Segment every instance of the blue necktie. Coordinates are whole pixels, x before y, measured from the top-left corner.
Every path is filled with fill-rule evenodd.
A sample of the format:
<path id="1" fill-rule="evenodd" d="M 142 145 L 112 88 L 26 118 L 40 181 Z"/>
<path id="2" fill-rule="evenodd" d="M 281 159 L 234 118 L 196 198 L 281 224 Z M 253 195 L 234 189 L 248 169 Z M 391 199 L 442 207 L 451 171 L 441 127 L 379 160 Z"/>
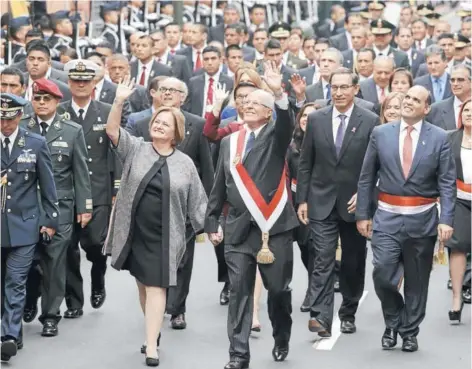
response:
<path id="1" fill-rule="evenodd" d="M 341 114 L 337 116 L 341 121 L 338 127 L 335 144 L 337 156 L 339 157 L 344 137 L 345 131 L 345 124 L 347 116 L 342 114 Z"/>
<path id="2" fill-rule="evenodd" d="M 331 100 L 331 88 L 329 83 L 326 87 L 327 89 L 326 98 L 327 100 Z"/>
<path id="3" fill-rule="evenodd" d="M 245 152 L 245 156 L 249 153 L 253 146 L 255 141 L 255 133 L 253 132 L 251 132 L 249 136 L 249 138 L 246 144 Z"/>
<path id="4" fill-rule="evenodd" d="M 439 101 L 442 100 L 443 95 L 442 90 L 441 82 L 439 78 L 436 78 L 435 82 L 436 84 L 436 93 L 434 97 L 435 97 L 435 101 Z"/>

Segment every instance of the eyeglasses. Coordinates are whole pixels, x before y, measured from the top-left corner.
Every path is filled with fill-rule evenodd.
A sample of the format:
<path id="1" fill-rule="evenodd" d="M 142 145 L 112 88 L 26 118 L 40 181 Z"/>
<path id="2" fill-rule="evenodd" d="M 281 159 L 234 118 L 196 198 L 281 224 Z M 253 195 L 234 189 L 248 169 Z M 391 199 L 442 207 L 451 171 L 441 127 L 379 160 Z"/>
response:
<path id="1" fill-rule="evenodd" d="M 464 78 L 450 78 L 450 82 L 453 83 L 463 83 L 467 80 Z"/>
<path id="2" fill-rule="evenodd" d="M 35 102 L 38 102 L 43 101 L 47 103 L 53 100 L 53 97 L 49 95 L 36 95 L 32 97 Z"/>
<path id="3" fill-rule="evenodd" d="M 173 88 L 159 87 L 158 91 L 164 94 L 168 92 L 172 94 L 179 93 L 183 93 L 184 91 Z"/>
<path id="4" fill-rule="evenodd" d="M 339 86 L 335 85 L 331 85 L 330 87 L 332 92 L 335 92 L 339 90 L 342 92 L 347 92 L 349 88 L 355 86 L 351 84 L 352 85 L 341 85 Z"/>

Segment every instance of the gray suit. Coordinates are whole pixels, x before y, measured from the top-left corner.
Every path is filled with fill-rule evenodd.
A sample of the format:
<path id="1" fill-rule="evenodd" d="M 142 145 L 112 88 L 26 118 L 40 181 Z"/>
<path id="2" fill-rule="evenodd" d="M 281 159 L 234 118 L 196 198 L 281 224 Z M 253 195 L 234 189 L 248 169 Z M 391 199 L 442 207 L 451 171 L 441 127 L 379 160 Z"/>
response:
<path id="1" fill-rule="evenodd" d="M 308 87 L 307 88 L 305 94 L 307 103 L 308 102 L 312 102 L 318 100 L 322 100 L 326 98 L 321 78 L 317 83 Z"/>
<path id="2" fill-rule="evenodd" d="M 336 250 L 340 236 L 343 247 L 340 276 L 340 287 L 343 299 L 339 312 L 340 321 L 355 321 L 355 315 L 364 287 L 366 247 L 366 239 L 358 233 L 353 214 L 348 213 L 348 203 L 357 190 L 357 182 L 361 169 L 362 161 L 372 132 L 375 126 L 379 124 L 379 117 L 371 112 L 354 105 L 338 154 L 337 153 L 333 133 L 333 119 L 340 119 L 333 116 L 333 105 L 313 112 L 309 116 L 301 151 L 297 181 L 297 204 L 308 203 L 309 225 L 312 237 L 309 242 L 309 246 L 315 256 L 309 289 L 311 316 L 319 320 L 330 333 L 334 307 L 334 287 L 335 277 L 334 270 Z"/>
<path id="3" fill-rule="evenodd" d="M 216 176 L 209 200 L 204 231 L 212 233 L 217 232 L 221 213 L 226 202 L 229 206 L 225 232 L 225 255 L 231 288 L 228 316 L 228 334 L 230 342 L 230 358 L 249 361 L 249 341 L 252 319 L 254 280 L 256 271 L 256 255 L 261 246 L 261 231 L 254 221 L 240 194 L 230 171 L 232 160 L 230 156 L 230 135 L 222 140 Z M 268 306 L 275 343 L 284 347 L 288 345 L 291 331 L 291 295 L 290 284 L 293 266 L 292 231 L 299 224 L 291 202 L 287 202 L 278 219 L 270 231 L 270 244 L 276 260 L 273 264 L 260 264 L 259 268 L 263 282 L 268 291 Z M 267 203 L 271 200 L 280 182 L 285 165 L 285 157 L 293 132 L 293 118 L 288 111 L 276 107 L 277 119 L 275 123 L 269 123 L 261 130 L 249 152 L 247 152 L 241 161 Z"/>
<path id="4" fill-rule="evenodd" d="M 395 64 L 395 68 L 399 68 L 402 67 L 410 70 L 410 66 L 408 56 L 405 52 L 396 49 L 392 47 L 389 48 L 388 56 L 392 56 L 394 59 Z"/>
<path id="5" fill-rule="evenodd" d="M 314 65 L 312 65 L 305 68 L 299 70 L 298 72 L 300 75 L 300 76 L 305 78 L 306 84 L 308 86 L 314 85 L 313 84 L 316 71 L 316 66 Z"/>
<path id="6" fill-rule="evenodd" d="M 347 31 L 339 34 L 337 34 L 329 38 L 330 45 L 335 48 L 342 52 L 349 49 L 348 40 L 346 34 Z"/>
<path id="7" fill-rule="evenodd" d="M 411 72 L 414 78 L 416 77 L 419 69 L 422 64 L 426 61 L 424 53 L 420 51 L 416 50 L 412 50 L 411 53 Z"/>
<path id="8" fill-rule="evenodd" d="M 444 100 L 433 104 L 432 103 L 431 110 L 426 119 L 428 121 L 437 126 L 446 130 L 455 130 L 457 127 L 457 122 L 455 121 L 454 106 L 454 95 Z"/>
<path id="9" fill-rule="evenodd" d="M 418 196 L 433 199 L 440 197 L 441 211 L 439 220 L 436 206 L 417 214 L 403 215 L 378 208 L 373 217 L 373 228 L 372 245 L 374 270 L 373 275 L 376 293 L 381 301 L 386 327 L 399 332 L 402 338 L 417 336 L 420 324 L 425 316 L 429 280 L 437 234 L 437 222 L 453 226 L 456 191 L 456 173 L 455 162 L 448 141 L 447 132 L 424 121 L 422 126 L 412 164 L 408 176 L 404 177 L 399 150 L 400 132 L 400 121 L 381 125 L 374 130 L 364 161 L 359 181 L 356 214 L 356 220 L 372 219 L 372 205 L 374 189 L 378 182 L 379 192 L 395 196 Z M 401 262 L 405 269 L 404 300 L 399 291 L 394 277 Z"/>
<path id="10" fill-rule="evenodd" d="M 414 85 L 419 85 L 425 87 L 430 93 L 431 97 L 431 101 L 432 103 L 436 102 L 434 95 L 434 91 L 432 82 L 430 74 L 428 74 L 421 77 L 416 78 L 414 81 Z M 443 97 L 442 100 L 446 99 L 452 96 L 452 92 L 450 84 L 450 76 L 451 75 L 447 74 L 447 79 L 443 93 Z"/>
<path id="11" fill-rule="evenodd" d="M 352 49 L 348 49 L 342 52 L 343 58 L 343 65 L 345 68 L 349 68 L 350 70 L 354 71 L 354 58 L 353 51 Z"/>
<path id="12" fill-rule="evenodd" d="M 88 157 L 83 130 L 81 126 L 57 114 L 45 137 L 51 154 L 59 208 L 59 226 L 50 244 L 46 245 L 40 245 L 38 249 L 42 276 L 36 267 L 30 269 L 27 288 L 27 303 L 25 308 L 36 307 L 41 282 L 41 299 L 42 313 L 39 319 L 43 324 L 47 320 L 59 321 L 61 317 L 57 315 L 65 295 L 66 277 L 66 261 L 67 251 L 72 238 L 76 214 L 91 213 L 93 209 L 91 187 L 87 164 Z M 34 133 L 41 134 L 40 122 L 37 116 L 23 116 L 21 124 L 24 128 Z"/>
<path id="13" fill-rule="evenodd" d="M 256 52 L 255 48 L 248 46 L 242 46 L 243 56 L 244 61 L 251 62 L 251 63 L 255 60 L 256 56 Z"/>
<path id="14" fill-rule="evenodd" d="M 173 55 L 170 53 L 168 53 L 168 57 L 164 64 L 171 67 L 173 76 L 187 83 L 188 83 L 192 75 L 192 70 L 184 55 Z"/>
<path id="15" fill-rule="evenodd" d="M 360 88 L 358 96 L 361 98 L 374 104 L 374 112 L 378 115 L 380 115 L 381 105 L 378 96 L 377 91 L 376 84 L 373 78 L 369 78 L 359 83 L 360 84 Z"/>

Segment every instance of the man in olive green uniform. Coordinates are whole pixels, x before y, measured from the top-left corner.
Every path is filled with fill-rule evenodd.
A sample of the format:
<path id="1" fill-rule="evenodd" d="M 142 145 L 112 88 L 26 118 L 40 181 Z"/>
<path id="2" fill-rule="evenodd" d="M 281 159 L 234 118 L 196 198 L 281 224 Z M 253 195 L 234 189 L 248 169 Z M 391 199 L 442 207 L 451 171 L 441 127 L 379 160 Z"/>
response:
<path id="1" fill-rule="evenodd" d="M 37 250 L 39 254 L 39 262 L 42 272 L 42 277 L 36 268 L 32 268 L 29 275 L 28 284 L 39 287 L 38 279 L 41 279 L 41 303 L 42 313 L 39 319 L 43 325 L 42 336 L 56 336 L 58 332 L 58 323 L 61 318 L 59 310 L 65 296 L 67 251 L 73 235 L 74 223 L 80 223 L 80 227 L 85 227 L 91 218 L 93 209 L 91 187 L 87 164 L 87 150 L 83 130 L 81 126 L 69 120 L 66 114 L 62 116 L 56 113 L 59 102 L 62 98 L 62 94 L 57 85 L 49 79 L 37 79 L 33 85 L 32 103 L 34 111 L 34 115 L 25 115 L 20 123 L 25 129 L 45 137 L 51 155 L 58 200 L 59 204 L 59 227 L 50 243 L 41 242 Z M 35 301 L 29 306 L 25 306 L 25 321 L 28 321 L 28 313 L 37 309 L 37 298 L 40 292 L 27 288 L 28 293 L 33 294 L 35 298 L 27 298 L 28 302 Z"/>

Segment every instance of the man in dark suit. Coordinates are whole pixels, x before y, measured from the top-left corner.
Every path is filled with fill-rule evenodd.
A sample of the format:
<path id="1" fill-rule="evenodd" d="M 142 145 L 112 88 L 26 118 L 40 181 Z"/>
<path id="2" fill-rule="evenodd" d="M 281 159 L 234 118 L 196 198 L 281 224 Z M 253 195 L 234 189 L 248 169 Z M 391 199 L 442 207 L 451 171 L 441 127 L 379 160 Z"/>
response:
<path id="1" fill-rule="evenodd" d="M 450 80 L 453 96 L 436 103 L 432 104 L 431 109 L 426 119 L 429 122 L 446 130 L 454 130 L 459 128 L 459 113 L 461 106 L 464 102 L 471 98 L 471 69 L 468 65 L 461 64 L 454 66 Z"/>
<path id="2" fill-rule="evenodd" d="M 204 49 L 207 45 L 208 33 L 208 27 L 204 24 L 197 23 L 189 26 L 191 38 L 190 37 L 191 45 L 177 51 L 176 54 L 185 56 L 188 64 L 193 73 L 195 72 L 203 67 L 203 60 L 202 53 Z M 224 37 L 224 33 L 222 33 L 222 37 Z"/>
<path id="3" fill-rule="evenodd" d="M 321 38 L 317 39 L 313 38 L 306 38 L 303 43 L 303 50 L 310 66 L 299 70 L 299 74 L 304 77 L 307 85 L 309 86 L 314 84 L 318 82 L 320 78 L 320 71 L 319 64 L 321 56 L 324 51 L 329 48 L 329 40 L 325 38 Z"/>
<path id="4" fill-rule="evenodd" d="M 104 22 L 104 27 L 100 36 L 100 37 L 105 39 L 112 47 L 114 52 L 118 52 L 121 45 L 119 34 L 118 35 L 119 14 L 121 7 L 119 2 L 108 2 L 100 6 L 100 16 Z"/>
<path id="5" fill-rule="evenodd" d="M 28 102 L 17 95 L 1 93 L 0 99 L 1 139 L 2 143 L 1 164 L 1 230 L 2 305 L 1 344 L 1 361 L 9 361 L 23 345 L 21 334 L 21 322 L 25 301 L 27 276 L 33 260 L 35 248 L 40 239 L 44 242 L 53 237 L 58 225 L 59 211 L 50 154 L 45 139 L 18 127 L 22 113 L 22 107 Z"/>
<path id="6" fill-rule="evenodd" d="M 352 333 L 356 332 L 355 315 L 364 287 L 366 248 L 366 239 L 357 232 L 354 215 L 356 206 L 357 182 L 365 152 L 373 129 L 379 122 L 378 115 L 354 105 L 354 98 L 358 91 L 358 77 L 346 68 L 339 68 L 330 77 L 333 105 L 310 114 L 302 147 L 298 174 L 297 193 L 299 204 L 298 216 L 301 222 L 309 225 L 313 237 L 309 244 L 315 256 L 313 270 L 310 280 L 311 309 L 308 329 L 322 337 L 331 337 L 334 303 L 334 270 L 336 250 L 340 236 L 342 251 L 340 274 L 340 288 L 343 299 L 339 312 L 342 333 Z"/>
<path id="7" fill-rule="evenodd" d="M 411 28 L 407 27 L 398 27 L 396 31 L 395 41 L 397 45 L 399 50 L 405 52 L 408 57 L 412 75 L 415 77 L 421 64 L 425 62 L 426 60 L 423 52 L 417 49 L 413 48 L 414 40 L 412 36 L 412 32 Z"/>
<path id="8" fill-rule="evenodd" d="M 153 53 L 153 39 L 148 35 L 143 35 L 136 40 L 135 50 L 136 56 L 138 60 L 130 63 L 130 73 L 132 78 L 134 78 L 137 84 L 147 89 L 149 83 L 154 77 L 162 75 L 172 76 L 172 68 L 155 60 Z"/>
<path id="9" fill-rule="evenodd" d="M 237 45 L 240 46 L 243 52 L 243 57 L 245 61 L 253 63 L 256 58 L 256 50 L 252 47 L 247 46 L 243 45 L 244 41 L 244 25 L 237 23 L 233 24 L 227 25 L 224 31 L 224 36 L 225 40 L 224 45 L 226 47 L 233 45 Z"/>
<path id="10" fill-rule="evenodd" d="M 112 180 L 111 173 L 114 172 L 110 167 L 114 161 L 114 157 L 109 147 L 109 140 L 105 131 L 105 127 L 110 109 L 110 105 L 91 99 L 92 92 L 95 85 L 94 79 L 97 67 L 94 63 L 88 60 L 72 60 L 64 66 L 69 75 L 69 84 L 72 94 L 72 100 L 61 104 L 62 111 L 73 121 L 83 127 L 89 157 L 88 168 L 91 182 L 93 206 L 93 212 L 92 219 L 84 229 L 77 225 L 68 250 L 67 262 L 66 302 L 67 309 L 63 317 L 73 319 L 83 315 L 84 298 L 83 293 L 83 281 L 80 270 L 80 258 L 79 241 L 81 247 L 85 252 L 88 260 L 92 263 L 91 274 L 91 295 L 90 300 L 92 308 L 97 309 L 102 306 L 106 298 L 105 282 L 106 258 L 101 252 L 107 234 L 109 217 L 112 199 Z"/>
<path id="11" fill-rule="evenodd" d="M 420 51 L 425 51 L 428 46 L 434 44 L 434 41 L 428 37 L 427 31 L 428 25 L 425 19 L 418 19 L 412 22 L 411 27 L 413 39 L 414 41 L 412 47 Z"/>
<path id="12" fill-rule="evenodd" d="M 39 79 L 34 82 L 33 89 L 33 101 L 34 115 L 22 117 L 21 126 L 30 132 L 39 134 L 46 139 L 51 155 L 59 204 L 59 225 L 49 245 L 38 245 L 39 263 L 42 273 L 40 274 L 37 267 L 31 268 L 28 279 L 28 284 L 33 288 L 27 288 L 27 294 L 33 294 L 26 299 L 31 303 L 25 305 L 24 318 L 26 322 L 33 320 L 37 312 L 37 299 L 40 294 L 39 288 L 41 284 L 41 301 L 42 313 L 39 319 L 43 325 L 42 336 L 49 337 L 58 335 L 58 324 L 60 320 L 59 310 L 65 296 L 67 251 L 72 238 L 75 223 L 79 222 L 83 229 L 91 219 L 93 206 L 89 174 L 87 164 L 87 151 L 82 127 L 56 113 L 57 108 L 62 95 L 54 82 L 44 79 Z"/>
<path id="13" fill-rule="evenodd" d="M 240 22 L 240 15 L 238 7 L 233 4 L 227 4 L 223 11 L 223 22 L 217 25 L 218 26 L 211 27 L 208 33 L 208 42 L 214 41 L 218 41 L 224 44 L 225 29 L 227 25 L 235 24 Z"/>
<path id="14" fill-rule="evenodd" d="M 213 102 L 213 89 L 216 84 L 219 83 L 226 86 L 226 91 L 231 91 L 233 87 L 233 80 L 220 72 L 221 58 L 222 56 L 219 49 L 213 46 L 207 46 L 203 51 L 203 67 L 205 73 L 191 78 L 188 85 L 189 93 L 184 109 L 185 110 L 197 116 L 204 117 L 207 111 L 211 111 Z"/>
<path id="15" fill-rule="evenodd" d="M 419 85 L 425 87 L 429 92 L 431 96 L 431 103 L 442 101 L 452 95 L 450 84 L 450 76 L 447 72 L 447 59 L 443 49 L 436 45 L 431 45 L 426 50 L 425 56 L 428 70 L 428 74 L 417 78 L 414 81 L 414 85 Z"/>
<path id="16" fill-rule="evenodd" d="M 290 114 L 288 99 L 282 88 L 282 76 L 277 69 L 271 68 L 267 72 L 269 86 L 275 94 L 275 98 L 266 91 L 258 90 L 248 94 L 244 118 L 247 128 L 222 139 L 215 181 L 209 198 L 205 228 L 211 242 L 215 245 L 221 241 L 223 236 L 219 224 L 219 219 L 225 203 L 229 206 L 225 229 L 225 257 L 228 268 L 231 290 L 228 311 L 228 333 L 230 344 L 230 360 L 224 369 L 237 369 L 248 368 L 250 359 L 249 342 L 252 320 L 254 283 L 257 264 L 264 284 L 268 291 L 268 308 L 273 330 L 274 344 L 272 355 L 275 361 L 284 361 L 288 354 L 292 322 L 291 315 L 291 291 L 289 286 L 292 276 L 293 266 L 292 231 L 298 224 L 293 206 L 287 199 L 287 192 L 285 166 L 285 156 L 293 131 L 293 118 Z M 267 206 L 266 202 L 270 202 L 272 209 L 263 215 L 261 206 Z M 277 114 L 277 119 L 275 123 L 270 122 L 274 108 Z M 262 197 L 264 204 L 255 203 L 254 196 Z M 254 186 L 249 190 L 248 183 L 254 181 Z"/>
<path id="17" fill-rule="evenodd" d="M 408 56 L 402 51 L 397 50 L 390 45 L 392 41 L 393 37 L 392 33 L 395 28 L 394 25 L 387 21 L 383 20 L 371 21 L 371 31 L 374 36 L 374 50 L 376 54 L 376 57 L 383 56 L 389 56 L 393 58 L 395 63 L 395 67 L 399 68 L 401 67 L 405 68 L 410 69 L 410 65 L 408 60 Z"/>
<path id="18" fill-rule="evenodd" d="M 335 35 L 330 37 L 329 41 L 331 46 L 343 52 L 347 50 L 352 49 L 354 45 L 353 44 L 351 32 L 353 28 L 363 27 L 363 22 L 362 18 L 359 13 L 350 13 L 345 17 L 344 32 Z"/>
<path id="19" fill-rule="evenodd" d="M 209 144 L 203 134 L 204 119 L 188 112 L 182 111 L 185 117 L 185 138 L 177 148 L 186 154 L 191 157 L 194 162 L 207 194 L 210 192 L 214 179 L 214 171 L 211 157 Z M 189 289 L 193 266 L 195 243 L 195 235 L 189 222 L 187 229 L 187 241 L 186 250 L 177 273 L 177 285 L 169 289 L 168 294 L 166 312 L 171 315 L 171 325 L 173 329 L 186 329 L 186 323 L 185 317 L 186 309 L 186 300 L 189 293 Z M 172 106 L 180 109 L 186 98 L 187 90 L 186 85 L 181 81 L 175 78 L 171 77 L 159 82 L 159 86 L 153 94 L 155 96 L 156 108 L 160 105 L 168 106 Z M 138 121 L 128 125 L 126 129 L 132 134 L 138 137 L 142 137 L 147 141 L 151 141 L 149 133 L 149 126 L 150 116 L 145 116 Z M 158 83 L 154 79 L 151 84 Z"/>
<path id="20" fill-rule="evenodd" d="M 324 19 L 314 26 L 315 33 L 318 38 L 329 38 L 334 35 L 338 34 L 344 31 L 344 24 L 346 12 L 343 6 L 339 4 L 335 4 L 331 6 L 330 17 L 329 19 Z"/>
<path id="21" fill-rule="evenodd" d="M 366 237 L 371 237 L 374 266 L 373 278 L 376 292 L 381 302 L 386 328 L 382 338 L 382 348 L 387 350 L 396 347 L 398 332 L 403 339 L 402 351 L 413 352 L 418 350 L 417 336 L 419 332 L 419 326 L 425 316 L 429 279 L 432 266 L 435 244 L 438 237 L 440 242 L 446 242 L 452 235 L 456 192 L 456 174 L 455 161 L 450 148 L 446 132 L 428 123 L 424 119 L 430 108 L 429 92 L 423 87 L 414 85 L 407 93 L 402 104 L 402 119 L 376 128 L 373 133 L 364 160 L 358 186 L 358 197 L 356 215 L 358 231 Z M 395 275 L 401 262 L 405 270 L 404 299 L 398 290 Z M 375 186 L 380 190 L 377 210 L 372 214 L 373 195 Z M 440 198 L 441 211 L 439 217 L 437 206 L 437 198 Z"/>
<path id="22" fill-rule="evenodd" d="M 158 62 L 166 65 L 171 67 L 173 76 L 187 83 L 188 83 L 192 75 L 192 71 L 184 55 L 178 55 L 169 48 L 167 40 L 165 36 L 165 32 L 159 29 L 151 33 L 150 36 L 153 41 L 154 45 L 154 56 Z"/>
<path id="23" fill-rule="evenodd" d="M 352 29 L 351 27 L 350 36 L 352 47 L 342 52 L 343 58 L 344 59 L 343 66 L 352 70 L 357 73 L 357 56 L 360 50 L 366 46 L 367 40 L 367 30 L 363 27 L 357 27 Z"/>
<path id="24" fill-rule="evenodd" d="M 51 68 L 51 56 L 49 48 L 44 40 L 35 40 L 30 43 L 27 51 L 26 66 L 27 72 L 24 77 L 27 81 L 27 86 L 25 95 L 25 99 L 31 100 L 32 96 L 32 87 L 33 83 L 36 79 L 45 78 L 54 80 L 57 84 L 63 96 L 63 101 L 70 100 L 71 96 L 70 90 L 66 84 L 62 82 L 64 79 L 64 72 Z"/>

